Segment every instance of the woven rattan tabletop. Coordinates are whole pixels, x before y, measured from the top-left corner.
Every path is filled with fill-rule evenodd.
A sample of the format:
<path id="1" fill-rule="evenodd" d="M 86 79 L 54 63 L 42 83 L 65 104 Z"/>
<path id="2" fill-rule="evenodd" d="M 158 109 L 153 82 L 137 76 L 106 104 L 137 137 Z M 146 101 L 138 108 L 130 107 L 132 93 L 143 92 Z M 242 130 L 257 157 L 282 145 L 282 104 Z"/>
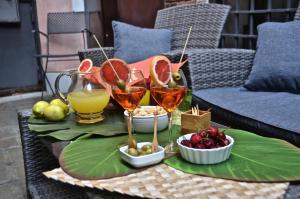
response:
<path id="1" fill-rule="evenodd" d="M 80 180 L 72 177 L 67 174 L 60 168 L 55 169 L 44 173 L 45 176 L 52 179 L 82 187 L 86 187 L 115 192 L 132 196 L 136 196 L 150 198 L 208 198 L 216 199 L 235 198 L 269 198 L 267 199 L 283 198 L 288 187 L 288 183 L 250 183 L 234 181 L 188 174 L 182 172 L 174 169 L 164 164 L 160 164 L 137 173 L 131 174 L 126 176 L 100 180 Z"/>

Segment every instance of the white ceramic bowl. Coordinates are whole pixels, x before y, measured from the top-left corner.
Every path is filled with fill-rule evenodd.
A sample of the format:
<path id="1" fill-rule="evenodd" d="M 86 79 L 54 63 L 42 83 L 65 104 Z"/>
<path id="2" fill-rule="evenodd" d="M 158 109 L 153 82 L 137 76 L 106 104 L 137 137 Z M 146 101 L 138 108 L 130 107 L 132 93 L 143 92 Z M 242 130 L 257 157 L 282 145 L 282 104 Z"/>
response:
<path id="1" fill-rule="evenodd" d="M 151 116 L 133 116 L 133 127 L 134 131 L 144 133 L 153 133 L 154 125 L 154 117 L 153 115 Z M 162 114 L 158 115 L 158 131 L 164 130 L 168 125 L 168 118 L 167 113 Z M 124 111 L 124 114 L 127 120 L 128 115 L 128 111 Z M 152 108 L 156 106 L 154 106 L 143 106 L 143 108 Z"/>
<path id="2" fill-rule="evenodd" d="M 128 147 L 127 145 L 120 148 L 119 149 L 120 155 L 123 160 L 133 166 L 137 168 L 143 167 L 159 163 L 160 162 L 164 159 L 165 155 L 165 151 L 163 147 L 159 146 L 158 147 L 158 151 L 154 153 L 146 155 L 140 156 L 134 156 L 130 155 L 127 153 Z M 144 145 L 149 144 L 153 144 L 149 142 L 139 142 L 141 143 L 137 143 L 137 147 L 140 148 Z"/>
<path id="3" fill-rule="evenodd" d="M 180 152 L 181 156 L 187 161 L 192 163 L 199 164 L 216 164 L 224 161 L 228 159 L 230 155 L 232 147 L 233 147 L 234 143 L 234 139 L 226 134 L 226 138 L 230 141 L 230 144 L 226 146 L 212 149 L 196 149 L 188 147 L 185 146 L 180 143 L 184 139 L 190 139 L 190 138 L 193 133 L 178 137 L 177 142 Z"/>

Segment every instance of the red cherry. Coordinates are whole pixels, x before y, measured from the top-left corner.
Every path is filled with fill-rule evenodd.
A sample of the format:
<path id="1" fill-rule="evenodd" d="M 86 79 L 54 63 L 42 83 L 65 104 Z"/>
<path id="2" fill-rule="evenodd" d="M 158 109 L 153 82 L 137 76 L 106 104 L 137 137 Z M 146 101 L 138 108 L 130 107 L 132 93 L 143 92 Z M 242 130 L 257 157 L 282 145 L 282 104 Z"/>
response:
<path id="1" fill-rule="evenodd" d="M 219 132 L 218 128 L 213 127 L 209 127 L 211 128 L 208 128 L 207 132 L 209 133 L 211 137 L 217 137 L 218 136 L 218 132 Z"/>
<path id="2" fill-rule="evenodd" d="M 216 145 L 213 139 L 209 138 L 208 138 L 204 140 L 203 141 L 204 146 L 208 149 L 213 148 L 215 148 Z"/>
<path id="3" fill-rule="evenodd" d="M 205 149 L 206 148 L 204 144 L 200 143 L 199 143 L 195 145 L 194 148 L 199 149 Z"/>
<path id="4" fill-rule="evenodd" d="M 221 132 L 217 133 L 219 134 L 219 136 L 223 141 L 226 140 L 226 136 L 225 136 L 224 132 L 219 131 Z"/>
<path id="5" fill-rule="evenodd" d="M 209 132 L 208 134 L 209 136 L 207 137 L 211 137 L 209 138 L 216 139 L 219 135 L 217 131 L 217 133 L 213 132 Z"/>
<path id="6" fill-rule="evenodd" d="M 202 137 L 200 138 L 204 138 L 208 137 L 208 133 L 206 131 L 202 131 L 197 134 L 200 136 Z"/>
<path id="7" fill-rule="evenodd" d="M 201 142 L 202 138 L 201 136 L 196 133 L 192 135 L 190 140 L 192 145 L 195 145 Z"/>
<path id="8" fill-rule="evenodd" d="M 225 144 L 224 140 L 220 139 L 219 138 L 218 143 L 220 147 L 224 147 L 225 145 Z"/>
<path id="9" fill-rule="evenodd" d="M 230 143 L 231 142 L 227 139 L 225 139 L 224 142 L 225 145 L 229 145 Z"/>
<path id="10" fill-rule="evenodd" d="M 192 145 L 190 141 L 188 140 L 183 140 L 182 139 L 181 144 L 187 147 L 192 147 Z"/>

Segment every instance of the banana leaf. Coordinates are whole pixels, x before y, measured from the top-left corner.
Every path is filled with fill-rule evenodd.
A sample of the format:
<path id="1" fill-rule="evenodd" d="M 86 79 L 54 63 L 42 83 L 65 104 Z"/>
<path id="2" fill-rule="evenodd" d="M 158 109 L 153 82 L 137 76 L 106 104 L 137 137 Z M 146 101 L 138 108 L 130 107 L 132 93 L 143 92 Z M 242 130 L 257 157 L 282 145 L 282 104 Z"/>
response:
<path id="1" fill-rule="evenodd" d="M 103 136 L 111 136 L 121 134 L 125 134 L 127 133 L 125 121 L 123 115 L 120 111 L 112 112 L 114 111 L 108 111 L 104 115 L 105 119 L 99 123 L 86 125 L 76 123 L 74 113 L 71 113 L 65 120 L 57 122 L 50 122 L 43 119 L 36 118 L 32 115 L 28 120 L 28 125 L 30 130 L 35 133 L 39 136 L 44 136 L 42 137 L 48 136 L 53 137 L 59 140 L 71 140 L 80 136 L 84 134 L 95 134 Z"/>
<path id="2" fill-rule="evenodd" d="M 71 176 L 81 179 L 100 179 L 126 175 L 130 173 L 142 170 L 134 168 L 121 160 L 118 149 L 118 147 L 126 143 L 129 136 L 118 135 L 120 136 L 108 137 L 104 137 L 100 138 L 90 137 L 76 140 L 64 148 L 59 159 L 62 169 Z M 153 134 L 136 134 L 135 137 L 138 142 L 145 141 L 149 141 L 151 142 L 153 138 Z M 168 140 L 168 132 L 169 131 L 165 130 L 158 133 L 158 139 L 160 144 L 166 143 Z M 175 125 L 173 128 L 173 133 L 174 137 L 179 137 L 180 127 Z"/>
<path id="3" fill-rule="evenodd" d="M 201 175 L 220 178 L 244 181 L 257 182 L 268 182 L 291 181 L 296 181 L 300 180 L 300 149 L 282 140 L 268 138 L 260 136 L 240 130 L 228 129 L 226 133 L 234 138 L 235 142 L 230 158 L 225 162 L 213 165 L 199 165 L 190 163 L 181 158 L 180 155 L 172 157 L 164 161 L 168 165 L 183 172 L 188 173 Z"/>

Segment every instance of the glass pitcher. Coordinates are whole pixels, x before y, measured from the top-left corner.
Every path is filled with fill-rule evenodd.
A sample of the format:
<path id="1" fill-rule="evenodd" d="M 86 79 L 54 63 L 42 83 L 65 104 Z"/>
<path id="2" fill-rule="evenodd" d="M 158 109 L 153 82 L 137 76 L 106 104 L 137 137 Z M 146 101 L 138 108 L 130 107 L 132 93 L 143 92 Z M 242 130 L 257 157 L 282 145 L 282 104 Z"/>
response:
<path id="1" fill-rule="evenodd" d="M 56 93 L 64 102 L 71 105 L 75 112 L 77 119 L 77 123 L 89 124 L 99 122 L 103 120 L 104 116 L 102 115 L 103 109 L 107 106 L 109 102 L 110 96 L 104 87 L 100 82 L 100 72 L 80 72 L 76 70 L 72 70 L 67 72 L 59 74 L 56 79 L 55 83 L 55 87 Z M 67 97 L 61 92 L 59 87 L 60 81 L 63 76 L 68 76 L 71 80 L 71 84 L 68 89 Z"/>

